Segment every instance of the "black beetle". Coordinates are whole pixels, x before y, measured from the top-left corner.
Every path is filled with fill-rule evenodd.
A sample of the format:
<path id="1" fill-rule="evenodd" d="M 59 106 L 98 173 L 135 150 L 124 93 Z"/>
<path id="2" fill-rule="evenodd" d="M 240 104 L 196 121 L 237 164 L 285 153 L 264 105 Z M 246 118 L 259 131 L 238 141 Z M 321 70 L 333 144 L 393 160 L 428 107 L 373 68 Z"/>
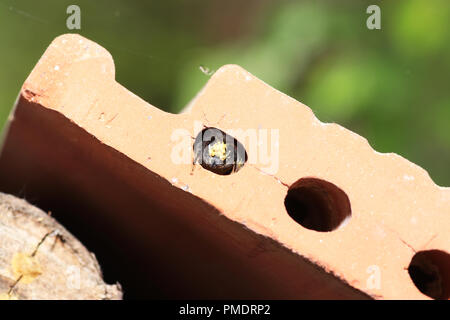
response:
<path id="1" fill-rule="evenodd" d="M 198 134 L 194 142 L 193 148 L 194 150 L 194 159 L 193 164 L 200 164 L 203 168 L 220 175 L 228 175 L 239 170 L 244 165 L 247 160 L 247 154 L 243 145 L 233 137 L 221 130 L 213 127 L 206 127 Z"/>

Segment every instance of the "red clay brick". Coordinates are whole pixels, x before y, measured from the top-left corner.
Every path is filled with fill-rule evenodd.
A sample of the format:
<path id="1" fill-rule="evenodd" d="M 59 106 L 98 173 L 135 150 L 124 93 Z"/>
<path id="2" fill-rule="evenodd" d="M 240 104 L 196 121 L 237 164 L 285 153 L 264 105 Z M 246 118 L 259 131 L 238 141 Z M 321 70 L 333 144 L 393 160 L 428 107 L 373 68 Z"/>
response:
<path id="1" fill-rule="evenodd" d="M 440 273 L 433 290 L 442 298 L 449 298 L 450 277 L 448 265 L 450 217 L 450 189 L 436 186 L 423 169 L 395 154 L 382 154 L 373 150 L 364 138 L 336 124 L 325 124 L 319 121 L 308 107 L 272 88 L 238 66 L 228 65 L 219 69 L 191 103 L 187 112 L 178 115 L 166 113 L 150 105 L 116 82 L 112 57 L 100 46 L 77 35 L 64 35 L 54 40 L 23 85 L 0 159 L 0 189 L 19 194 L 23 189 L 44 207 L 71 207 L 76 218 L 92 227 L 118 250 L 125 250 L 134 264 L 135 283 L 152 284 L 166 297 L 257 298 L 300 298 L 321 299 L 338 298 L 423 299 L 428 297 L 420 292 L 411 279 L 408 269 L 415 252 L 438 249 L 444 253 L 425 267 Z M 223 177 L 198 167 L 191 174 L 192 164 L 175 164 L 170 157 L 177 142 L 170 139 L 177 128 L 191 144 L 202 125 L 216 127 L 227 132 L 234 129 L 276 129 L 279 134 L 279 170 L 268 172 L 266 163 L 248 161 L 238 172 Z M 287 212 L 284 202 L 289 189 L 301 192 L 300 201 L 310 205 L 312 215 L 300 225 Z M 249 139 L 237 139 L 245 145 L 249 158 L 255 156 Z M 370 277 L 379 271 L 380 286 L 374 286 Z M 288 199 L 286 205 L 294 208 L 299 204 Z M 314 227 L 333 231 L 317 232 Z"/>

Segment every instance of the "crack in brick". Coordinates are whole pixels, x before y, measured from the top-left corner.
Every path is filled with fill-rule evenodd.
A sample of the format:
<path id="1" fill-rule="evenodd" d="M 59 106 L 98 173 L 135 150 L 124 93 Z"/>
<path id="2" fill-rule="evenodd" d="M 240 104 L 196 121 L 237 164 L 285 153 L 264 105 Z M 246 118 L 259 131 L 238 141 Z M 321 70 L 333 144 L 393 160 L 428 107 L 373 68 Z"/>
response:
<path id="1" fill-rule="evenodd" d="M 118 115 L 118 113 L 116 113 L 111 119 L 106 122 L 106 125 L 109 125 Z"/>
<path id="2" fill-rule="evenodd" d="M 403 239 L 402 238 L 398 233 L 398 232 L 390 228 L 383 224 L 383 228 L 385 228 L 396 235 L 399 240 L 409 248 L 415 253 L 417 253 L 417 252 L 413 246 L 408 243 Z"/>
<path id="3" fill-rule="evenodd" d="M 264 174 L 269 176 L 273 178 L 279 183 L 284 186 L 288 188 L 290 187 L 290 185 L 282 181 L 279 178 L 272 174 L 270 174 L 262 170 L 254 165 L 250 164 L 247 164 L 250 166 L 254 168 Z"/>

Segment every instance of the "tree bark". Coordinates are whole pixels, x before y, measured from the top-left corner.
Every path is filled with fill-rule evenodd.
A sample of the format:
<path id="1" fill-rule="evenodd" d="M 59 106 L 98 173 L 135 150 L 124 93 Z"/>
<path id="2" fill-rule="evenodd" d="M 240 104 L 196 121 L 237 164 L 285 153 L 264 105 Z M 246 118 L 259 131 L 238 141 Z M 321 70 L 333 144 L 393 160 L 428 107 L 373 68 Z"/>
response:
<path id="1" fill-rule="evenodd" d="M 0 299 L 104 299 L 109 300 L 122 298 L 122 292 L 119 284 L 109 285 L 103 281 L 101 269 L 93 253 L 89 252 L 80 242 L 53 218 L 49 215 L 25 201 L 10 195 L 0 193 Z"/>

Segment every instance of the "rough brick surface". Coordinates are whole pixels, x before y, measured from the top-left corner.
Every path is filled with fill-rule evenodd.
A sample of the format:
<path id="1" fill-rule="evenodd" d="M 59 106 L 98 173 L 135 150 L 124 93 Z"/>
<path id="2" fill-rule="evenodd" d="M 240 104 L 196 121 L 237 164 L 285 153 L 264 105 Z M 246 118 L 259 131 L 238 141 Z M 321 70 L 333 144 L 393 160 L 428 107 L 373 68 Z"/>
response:
<path id="1" fill-rule="evenodd" d="M 85 225 L 105 247 L 115 246 L 111 253 L 129 261 L 131 271 L 124 271 L 123 262 L 116 262 L 119 277 L 135 277 L 131 284 L 143 291 L 148 283 L 163 297 L 262 298 L 350 298 L 419 299 L 428 298 L 413 284 L 408 269 L 415 252 L 439 249 L 444 255 L 429 267 L 439 274 L 436 284 L 441 297 L 447 298 L 450 284 L 448 264 L 450 217 L 450 189 L 435 186 L 426 171 L 395 154 L 381 154 L 373 150 L 365 139 L 335 124 L 322 124 L 309 108 L 269 86 L 238 66 L 224 66 L 215 73 L 184 114 L 168 114 L 148 104 L 115 81 L 113 60 L 107 51 L 91 41 L 76 35 L 63 35 L 51 44 L 23 86 L 0 159 L 1 191 L 29 194 L 44 208 L 72 208 L 71 222 Z M 221 176 L 201 168 L 192 169 L 192 163 L 178 164 L 170 159 L 175 146 L 174 131 L 186 132 L 185 138 L 191 141 L 202 127 L 198 123 L 228 131 L 236 129 L 276 129 L 279 135 L 275 148 L 279 149 L 278 170 L 269 172 L 267 163 L 249 162 L 237 173 Z M 348 201 L 352 212 L 341 218 L 346 222 L 329 232 L 311 230 L 296 222 L 286 211 L 285 199 L 289 189 L 304 187 L 312 194 L 305 198 L 337 217 Z M 250 158 L 255 155 L 249 139 L 240 140 L 245 146 Z M 374 269 L 379 283 L 373 286 Z M 321 180 L 299 180 L 308 177 Z"/>

